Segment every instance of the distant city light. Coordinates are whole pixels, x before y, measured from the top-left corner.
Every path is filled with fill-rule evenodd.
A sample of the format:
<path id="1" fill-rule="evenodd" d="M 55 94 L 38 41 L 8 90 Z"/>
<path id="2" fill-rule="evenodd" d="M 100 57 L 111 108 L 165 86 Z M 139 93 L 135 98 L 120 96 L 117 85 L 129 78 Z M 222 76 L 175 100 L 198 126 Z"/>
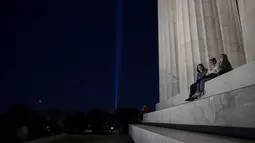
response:
<path id="1" fill-rule="evenodd" d="M 39 103 L 42 103 L 42 100 L 38 100 Z"/>
<path id="2" fill-rule="evenodd" d="M 115 128 L 111 127 L 111 131 L 112 130 Z"/>

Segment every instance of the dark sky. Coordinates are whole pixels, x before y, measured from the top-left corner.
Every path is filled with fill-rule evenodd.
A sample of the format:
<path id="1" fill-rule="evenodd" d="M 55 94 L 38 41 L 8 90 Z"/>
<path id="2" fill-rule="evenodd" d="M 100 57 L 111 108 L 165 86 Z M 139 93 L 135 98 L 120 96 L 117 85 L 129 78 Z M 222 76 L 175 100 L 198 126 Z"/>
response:
<path id="1" fill-rule="evenodd" d="M 0 79 L 1 83 L 0 92 L 0 111 L 4 111 L 15 103 L 25 103 L 36 107 L 45 108 L 54 107 L 68 111 L 86 111 L 92 108 L 98 108 L 113 112 L 114 107 L 115 75 L 115 14 L 115 0 L 22 0 L 20 1 L 10 0 L 6 2 L 0 2 L 0 33 L 1 37 L 0 48 L 0 60 L 1 66 Z M 157 0 L 124 0 L 123 29 L 123 44 L 120 73 L 119 106 L 124 107 L 135 107 L 140 108 L 143 104 L 147 104 L 153 108 L 158 101 L 157 28 Z M 37 101 L 40 99 L 44 101 L 40 105 Z"/>

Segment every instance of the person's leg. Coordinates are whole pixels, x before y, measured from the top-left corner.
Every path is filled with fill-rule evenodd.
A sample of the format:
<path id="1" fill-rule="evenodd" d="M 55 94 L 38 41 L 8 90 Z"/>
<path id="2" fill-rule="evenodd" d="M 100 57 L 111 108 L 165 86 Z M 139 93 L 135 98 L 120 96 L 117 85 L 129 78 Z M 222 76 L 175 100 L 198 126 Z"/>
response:
<path id="1" fill-rule="evenodd" d="M 204 88 L 206 79 L 202 79 L 199 84 L 199 92 L 202 93 L 204 92 Z"/>
<path id="2" fill-rule="evenodd" d="M 189 98 L 185 100 L 188 101 L 189 101 L 193 99 L 192 96 L 196 93 L 197 87 L 197 83 L 193 83 L 190 87 L 190 91 Z"/>
<path id="3" fill-rule="evenodd" d="M 203 94 L 205 91 L 205 82 L 206 82 L 212 79 L 213 78 L 210 77 L 202 79 L 199 85 L 200 90 L 199 88 L 200 92 L 201 93 Z"/>
<path id="4" fill-rule="evenodd" d="M 193 83 L 190 87 L 190 93 L 189 97 L 193 97 L 191 96 L 194 95 L 196 93 L 197 89 L 197 83 Z"/>

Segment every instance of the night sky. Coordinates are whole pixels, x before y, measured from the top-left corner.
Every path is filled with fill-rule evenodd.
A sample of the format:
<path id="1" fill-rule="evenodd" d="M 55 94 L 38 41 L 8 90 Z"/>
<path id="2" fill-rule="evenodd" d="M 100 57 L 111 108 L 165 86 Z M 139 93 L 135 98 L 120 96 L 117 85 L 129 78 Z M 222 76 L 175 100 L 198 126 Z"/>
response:
<path id="1" fill-rule="evenodd" d="M 46 109 L 50 107 L 55 107 L 67 111 L 86 111 L 97 108 L 106 110 L 111 112 L 114 110 L 115 74 L 115 48 L 116 39 L 115 10 L 116 0 L 24 0 L 20 1 L 10 0 L 6 2 L 0 2 L 0 33 L 1 37 L 0 48 L 0 61 L 1 65 L 0 80 L 0 111 L 2 112 L 9 108 L 13 103 L 24 103 L 32 106 Z M 121 55 L 120 79 L 119 88 L 119 100 L 118 105 L 121 107 L 135 107 L 139 108 L 144 104 L 148 104 L 152 109 L 158 101 L 158 74 L 157 31 L 157 0 L 124 0 L 123 13 L 123 45 Z M 37 102 L 42 99 L 42 103 Z"/>

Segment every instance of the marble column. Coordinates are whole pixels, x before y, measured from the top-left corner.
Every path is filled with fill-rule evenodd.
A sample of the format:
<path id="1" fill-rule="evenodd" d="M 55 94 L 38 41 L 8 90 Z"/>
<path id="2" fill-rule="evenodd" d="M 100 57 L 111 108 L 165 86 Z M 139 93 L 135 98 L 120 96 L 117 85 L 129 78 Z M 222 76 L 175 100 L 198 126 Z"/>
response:
<path id="1" fill-rule="evenodd" d="M 243 45 L 241 37 L 241 30 L 239 17 L 237 9 L 237 5 L 236 0 L 215 0 L 214 2 L 216 3 L 217 11 L 219 16 L 219 20 L 221 31 L 223 45 L 224 53 L 227 54 L 230 61 L 233 67 L 234 68 L 238 67 L 246 63 L 245 61 L 245 57 Z"/>
<path id="2" fill-rule="evenodd" d="M 222 38 L 220 32 L 220 28 L 218 20 L 219 20 L 218 15 L 216 11 L 217 9 L 215 4 L 215 0 L 202 0 L 203 14 L 204 18 L 205 30 L 207 46 L 208 56 L 209 59 L 214 57 L 218 59 L 219 59 L 221 53 L 224 53 L 222 41 Z"/>
<path id="3" fill-rule="evenodd" d="M 199 39 L 198 34 L 198 30 L 197 19 L 195 7 L 195 0 L 188 0 L 188 8 L 190 29 L 191 41 L 192 53 L 193 65 L 194 77 L 196 77 L 196 66 L 201 63 L 200 50 Z"/>
<path id="4" fill-rule="evenodd" d="M 160 23 L 161 25 L 161 13 L 160 9 L 161 3 L 162 2 L 158 1 L 158 55 L 159 71 L 159 101 L 162 102 L 163 100 L 163 90 L 162 88 L 163 84 L 162 69 L 162 48 L 161 50 L 162 43 L 161 28 Z"/>
<path id="5" fill-rule="evenodd" d="M 164 15 L 163 17 L 164 21 L 164 25 L 165 39 L 165 54 L 164 52 L 166 59 L 166 70 L 167 76 L 166 74 L 167 86 L 167 99 L 169 99 L 172 95 L 173 97 L 172 90 L 172 80 L 171 75 L 172 77 L 172 73 L 171 68 L 172 70 L 171 64 L 172 66 L 171 61 L 170 46 L 170 32 L 173 32 L 169 30 L 171 29 L 170 28 L 169 23 L 170 17 L 168 9 L 170 8 L 169 5 L 169 0 L 162 0 L 163 6 L 162 8 L 164 12 L 163 11 Z"/>
<path id="6" fill-rule="evenodd" d="M 241 25 L 242 29 L 243 42 L 245 53 L 246 62 L 249 63 L 253 61 L 255 61 L 255 27 L 255 17 L 254 19 L 255 13 L 255 0 L 237 0 L 239 8 Z"/>
<path id="7" fill-rule="evenodd" d="M 160 98 L 160 102 L 164 102 L 167 98 L 166 93 L 166 75 L 165 68 L 166 70 L 165 61 L 165 40 L 163 24 L 164 23 L 163 14 L 164 11 L 162 10 L 163 4 L 161 0 L 159 0 L 158 3 L 158 28 L 159 42 L 158 46 L 159 58 L 159 84 Z"/>
<path id="8" fill-rule="evenodd" d="M 171 62 L 171 68 L 172 90 L 172 94 L 173 96 L 178 95 L 180 91 L 179 88 L 179 83 L 178 70 L 177 66 L 178 60 L 177 51 L 176 47 L 177 48 L 176 25 L 176 0 L 169 0 L 168 6 L 169 8 L 167 9 L 169 14 L 169 21 L 168 25 L 169 25 L 170 36 L 169 38 L 170 42 L 170 46 Z"/>
<path id="9" fill-rule="evenodd" d="M 185 42 L 184 36 L 185 38 L 184 31 L 184 27 L 183 14 L 183 10 L 182 6 L 183 2 L 182 0 L 176 0 L 176 4 L 177 26 L 176 25 L 177 30 L 178 46 L 177 45 L 178 55 L 178 65 L 180 89 L 180 92 L 181 96 L 187 94 L 187 86 L 188 88 L 187 79 L 187 72 L 186 59 Z"/>
<path id="10" fill-rule="evenodd" d="M 192 45 L 191 32 L 190 25 L 189 12 L 188 1 L 191 1 L 189 0 L 182 0 L 182 8 L 183 20 L 184 38 L 185 48 L 186 62 L 187 78 L 187 89 L 189 89 L 189 87 L 193 82 L 194 84 L 194 75 L 193 54 Z"/>
<path id="11" fill-rule="evenodd" d="M 204 0 L 194 0 L 195 12 L 196 16 L 196 20 L 198 36 L 199 48 L 199 52 L 197 53 L 200 57 L 200 63 L 204 64 L 207 68 L 208 66 L 208 59 L 209 59 L 208 55 L 208 51 L 207 40 L 206 31 L 204 15 L 203 5 L 202 1 Z M 189 3 L 191 3 L 190 6 L 191 7 L 190 11 L 191 13 L 189 14 L 192 14 L 192 2 Z M 193 27 L 195 24 L 195 22 L 193 22 Z M 196 39 L 195 37 L 192 38 Z M 194 56 L 196 56 L 195 53 Z M 194 18 L 193 16 L 192 18 Z M 194 41 L 195 43 L 195 40 Z"/>

